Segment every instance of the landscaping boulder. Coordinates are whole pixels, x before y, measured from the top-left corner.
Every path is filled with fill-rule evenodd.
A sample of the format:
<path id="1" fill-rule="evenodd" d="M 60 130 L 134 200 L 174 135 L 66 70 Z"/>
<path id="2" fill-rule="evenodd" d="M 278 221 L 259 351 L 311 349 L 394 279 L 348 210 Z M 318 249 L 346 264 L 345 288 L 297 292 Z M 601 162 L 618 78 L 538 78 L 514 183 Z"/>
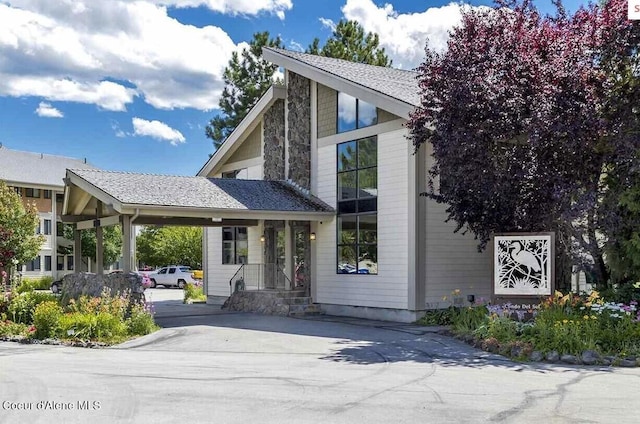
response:
<path id="1" fill-rule="evenodd" d="M 621 367 L 635 367 L 636 365 L 636 361 L 637 360 L 633 359 L 624 358 L 619 361 L 618 364 Z"/>
<path id="2" fill-rule="evenodd" d="M 579 364 L 580 362 L 577 356 L 574 355 L 564 354 L 560 357 L 561 362 L 574 365 Z"/>
<path id="3" fill-rule="evenodd" d="M 532 353 L 531 351 L 530 360 L 533 362 L 540 362 L 544 360 L 544 356 L 542 352 L 538 351 L 533 351 Z"/>
<path id="4" fill-rule="evenodd" d="M 558 362 L 560 359 L 559 353 L 555 351 L 551 351 L 546 354 L 546 360 L 553 363 Z"/>
<path id="5" fill-rule="evenodd" d="M 101 296 L 105 287 L 110 289 L 110 294 L 113 296 L 126 292 L 130 293 L 132 301 L 140 301 L 144 300 L 144 288 L 142 284 L 142 277 L 135 273 L 116 273 L 104 275 L 99 275 L 92 273 L 79 273 L 75 274 L 69 274 L 64 276 L 62 286 L 62 303 L 66 305 L 72 299 L 78 300 L 83 295 L 94 297 Z"/>
<path id="6" fill-rule="evenodd" d="M 598 352 L 591 350 L 587 350 L 582 353 L 581 358 L 583 364 L 588 365 L 594 365 L 600 362 L 601 358 Z"/>

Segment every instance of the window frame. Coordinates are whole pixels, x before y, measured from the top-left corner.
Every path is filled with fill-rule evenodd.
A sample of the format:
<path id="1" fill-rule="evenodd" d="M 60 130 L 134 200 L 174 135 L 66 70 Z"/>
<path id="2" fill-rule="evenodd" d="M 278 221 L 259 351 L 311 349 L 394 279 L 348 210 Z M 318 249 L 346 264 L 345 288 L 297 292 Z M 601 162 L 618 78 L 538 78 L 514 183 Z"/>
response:
<path id="1" fill-rule="evenodd" d="M 377 125 L 379 123 L 378 108 L 374 105 L 342 91 L 337 91 L 336 100 L 336 134 L 341 134 L 359 129 L 366 128 Z M 340 130 L 340 94 L 344 94 L 351 97 L 351 98 L 355 99 L 355 127 L 343 130 Z M 375 120 L 372 124 L 366 125 L 360 125 L 360 102 L 366 103 L 367 105 L 371 105 L 375 110 Z"/>
<path id="2" fill-rule="evenodd" d="M 41 256 L 39 255 L 33 259 L 25 264 L 26 266 L 26 271 L 31 272 L 37 271 L 41 271 L 42 267 L 41 258 Z"/>
<path id="3" fill-rule="evenodd" d="M 377 152 L 378 142 L 377 136 L 371 136 L 336 144 L 336 208 L 337 212 L 336 227 L 336 274 L 341 275 L 349 274 L 356 275 L 379 275 L 378 263 L 378 222 L 377 218 L 378 214 L 378 156 Z M 362 249 L 367 247 L 375 247 L 376 255 L 376 273 L 371 272 L 360 273 L 359 261 Z M 376 234 L 375 243 L 367 243 L 362 241 L 361 236 L 361 228 L 360 221 L 361 217 L 369 217 L 375 215 Z M 339 272 L 340 258 L 341 257 L 340 250 L 346 247 L 353 247 L 356 255 L 355 272 Z M 361 196 L 361 192 L 368 193 L 360 188 L 360 171 L 374 169 L 376 173 L 375 195 L 367 195 Z M 355 187 L 355 198 L 341 199 L 342 195 L 340 181 L 340 174 L 355 173 L 356 178 Z M 372 140 L 376 150 L 375 161 L 375 165 L 369 164 L 361 166 L 359 142 Z M 354 167 L 339 171 L 340 165 L 341 145 L 345 145 L 348 143 L 355 143 L 355 150 Z M 341 233 L 343 218 L 355 218 L 355 237 L 353 243 L 341 243 Z M 355 204 L 355 210 L 346 212 L 340 205 L 348 202 Z M 363 203 L 364 206 L 362 211 L 360 203 L 361 199 L 369 203 Z M 369 202 L 374 198 L 375 202 Z"/>
<path id="4" fill-rule="evenodd" d="M 43 234 L 46 235 L 51 235 L 52 233 L 52 220 L 50 219 L 44 219 L 43 222 Z"/>
<path id="5" fill-rule="evenodd" d="M 46 199 L 52 199 L 52 190 L 49 190 L 45 189 L 44 191 L 43 189 L 43 198 Z"/>
<path id="6" fill-rule="evenodd" d="M 41 198 L 41 190 L 36 188 L 26 188 L 25 191 L 25 197 L 38 199 Z"/>
<path id="7" fill-rule="evenodd" d="M 242 265 L 248 263 L 248 246 L 249 242 L 248 237 L 248 227 L 222 227 L 221 240 L 221 265 Z M 232 261 L 226 261 L 225 248 L 225 243 L 232 243 Z M 238 253 L 239 247 L 239 242 L 246 242 L 247 255 L 241 255 Z M 225 232 L 231 231 L 231 240 L 225 240 Z M 244 230 L 245 238 L 243 239 L 238 236 L 240 232 L 239 230 Z M 244 257 L 244 260 L 240 259 Z"/>

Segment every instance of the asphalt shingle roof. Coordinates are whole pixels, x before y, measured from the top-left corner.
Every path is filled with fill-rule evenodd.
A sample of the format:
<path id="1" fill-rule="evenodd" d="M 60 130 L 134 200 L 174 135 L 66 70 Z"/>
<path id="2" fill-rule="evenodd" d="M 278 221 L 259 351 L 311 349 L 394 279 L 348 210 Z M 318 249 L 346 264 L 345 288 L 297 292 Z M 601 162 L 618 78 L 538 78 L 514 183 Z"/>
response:
<path id="1" fill-rule="evenodd" d="M 285 181 L 273 181 L 209 178 L 198 176 L 176 176 L 132 173 L 97 170 L 86 170 L 70 169 L 71 172 L 123 203 L 159 206 L 245 210 L 284 211 L 299 212 L 333 212 L 332 208 L 318 198 L 305 195 Z"/>
<path id="2" fill-rule="evenodd" d="M 84 162 L 84 160 L 60 156 L 14 150 L 2 146 L 0 149 L 0 180 L 2 180 L 32 185 L 38 185 L 55 186 L 62 189 L 64 187 L 63 178 L 65 177 L 67 168 L 96 168 L 91 165 Z"/>
<path id="3" fill-rule="evenodd" d="M 276 48 L 266 47 L 265 48 L 329 73 L 341 78 L 376 91 L 414 106 L 420 106 L 418 79 L 418 72 L 358 63 L 344 60 L 308 54 Z"/>

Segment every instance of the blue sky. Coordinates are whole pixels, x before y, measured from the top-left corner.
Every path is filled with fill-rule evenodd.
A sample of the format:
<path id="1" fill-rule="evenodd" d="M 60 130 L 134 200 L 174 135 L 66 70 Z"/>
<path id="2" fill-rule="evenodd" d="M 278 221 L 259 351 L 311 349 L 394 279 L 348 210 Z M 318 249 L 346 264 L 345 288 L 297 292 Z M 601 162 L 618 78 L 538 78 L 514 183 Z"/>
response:
<path id="1" fill-rule="evenodd" d="M 344 18 L 358 20 L 366 30 L 379 33 L 384 46 L 397 67 L 412 68 L 419 64 L 427 36 L 438 49 L 444 45 L 447 32 L 459 18 L 459 6 L 449 1 L 392 0 L 385 2 L 369 0 L 160 0 L 0 0 L 0 143 L 13 149 L 84 158 L 94 165 L 108 170 L 183 175 L 194 175 L 213 152 L 212 143 L 204 136 L 204 127 L 215 114 L 222 83 L 222 72 L 232 53 L 251 39 L 254 32 L 266 30 L 281 37 L 288 49 L 305 49 L 316 36 L 323 40 L 330 36 L 332 23 Z M 551 0 L 535 2 L 542 11 L 551 11 Z M 566 8 L 573 11 L 584 1 L 565 1 Z M 492 1 L 474 0 L 471 5 L 491 5 Z"/>

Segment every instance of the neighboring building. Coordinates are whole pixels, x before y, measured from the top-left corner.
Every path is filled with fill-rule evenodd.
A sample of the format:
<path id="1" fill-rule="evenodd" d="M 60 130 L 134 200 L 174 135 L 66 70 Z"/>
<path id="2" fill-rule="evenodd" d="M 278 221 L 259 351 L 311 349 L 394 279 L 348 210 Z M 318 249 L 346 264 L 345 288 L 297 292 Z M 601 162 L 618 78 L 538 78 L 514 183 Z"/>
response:
<path id="1" fill-rule="evenodd" d="M 37 257 L 28 263 L 20 265 L 18 270 L 22 272 L 24 276 L 50 276 L 57 278 L 74 271 L 74 258 L 72 250 L 72 242 L 63 237 L 64 226 L 60 221 L 64 192 L 64 179 L 67 168 L 94 168 L 84 160 L 58 156 L 13 150 L 0 144 L 0 180 L 3 180 L 20 194 L 24 202 L 34 202 L 37 208 L 39 217 L 39 224 L 37 232 L 45 236 L 45 241 Z"/>
<path id="2" fill-rule="evenodd" d="M 426 171 L 432 164 L 431 145 L 424 146 L 415 154 L 405 126 L 411 112 L 419 103 L 417 72 L 380 67 L 265 47 L 263 57 L 285 69 L 285 86 L 272 86 L 198 173 L 202 177 L 268 180 L 288 180 L 335 209 L 335 216 L 319 221 L 261 221 L 258 226 L 246 227 L 208 228 L 205 233 L 205 280 L 210 303 L 229 297 L 230 282 L 242 264 L 278 264 L 297 283 L 309 283 L 311 296 L 327 313 L 406 321 L 417 319 L 423 310 L 447 306 L 453 290 L 459 289 L 464 300 L 467 295 L 490 298 L 492 285 L 491 256 L 489 252 L 478 253 L 474 236 L 454 233 L 455 223 L 446 223 L 446 207 L 419 195 L 426 190 Z M 293 243 L 293 257 L 288 260 L 284 253 L 288 242 Z"/>

